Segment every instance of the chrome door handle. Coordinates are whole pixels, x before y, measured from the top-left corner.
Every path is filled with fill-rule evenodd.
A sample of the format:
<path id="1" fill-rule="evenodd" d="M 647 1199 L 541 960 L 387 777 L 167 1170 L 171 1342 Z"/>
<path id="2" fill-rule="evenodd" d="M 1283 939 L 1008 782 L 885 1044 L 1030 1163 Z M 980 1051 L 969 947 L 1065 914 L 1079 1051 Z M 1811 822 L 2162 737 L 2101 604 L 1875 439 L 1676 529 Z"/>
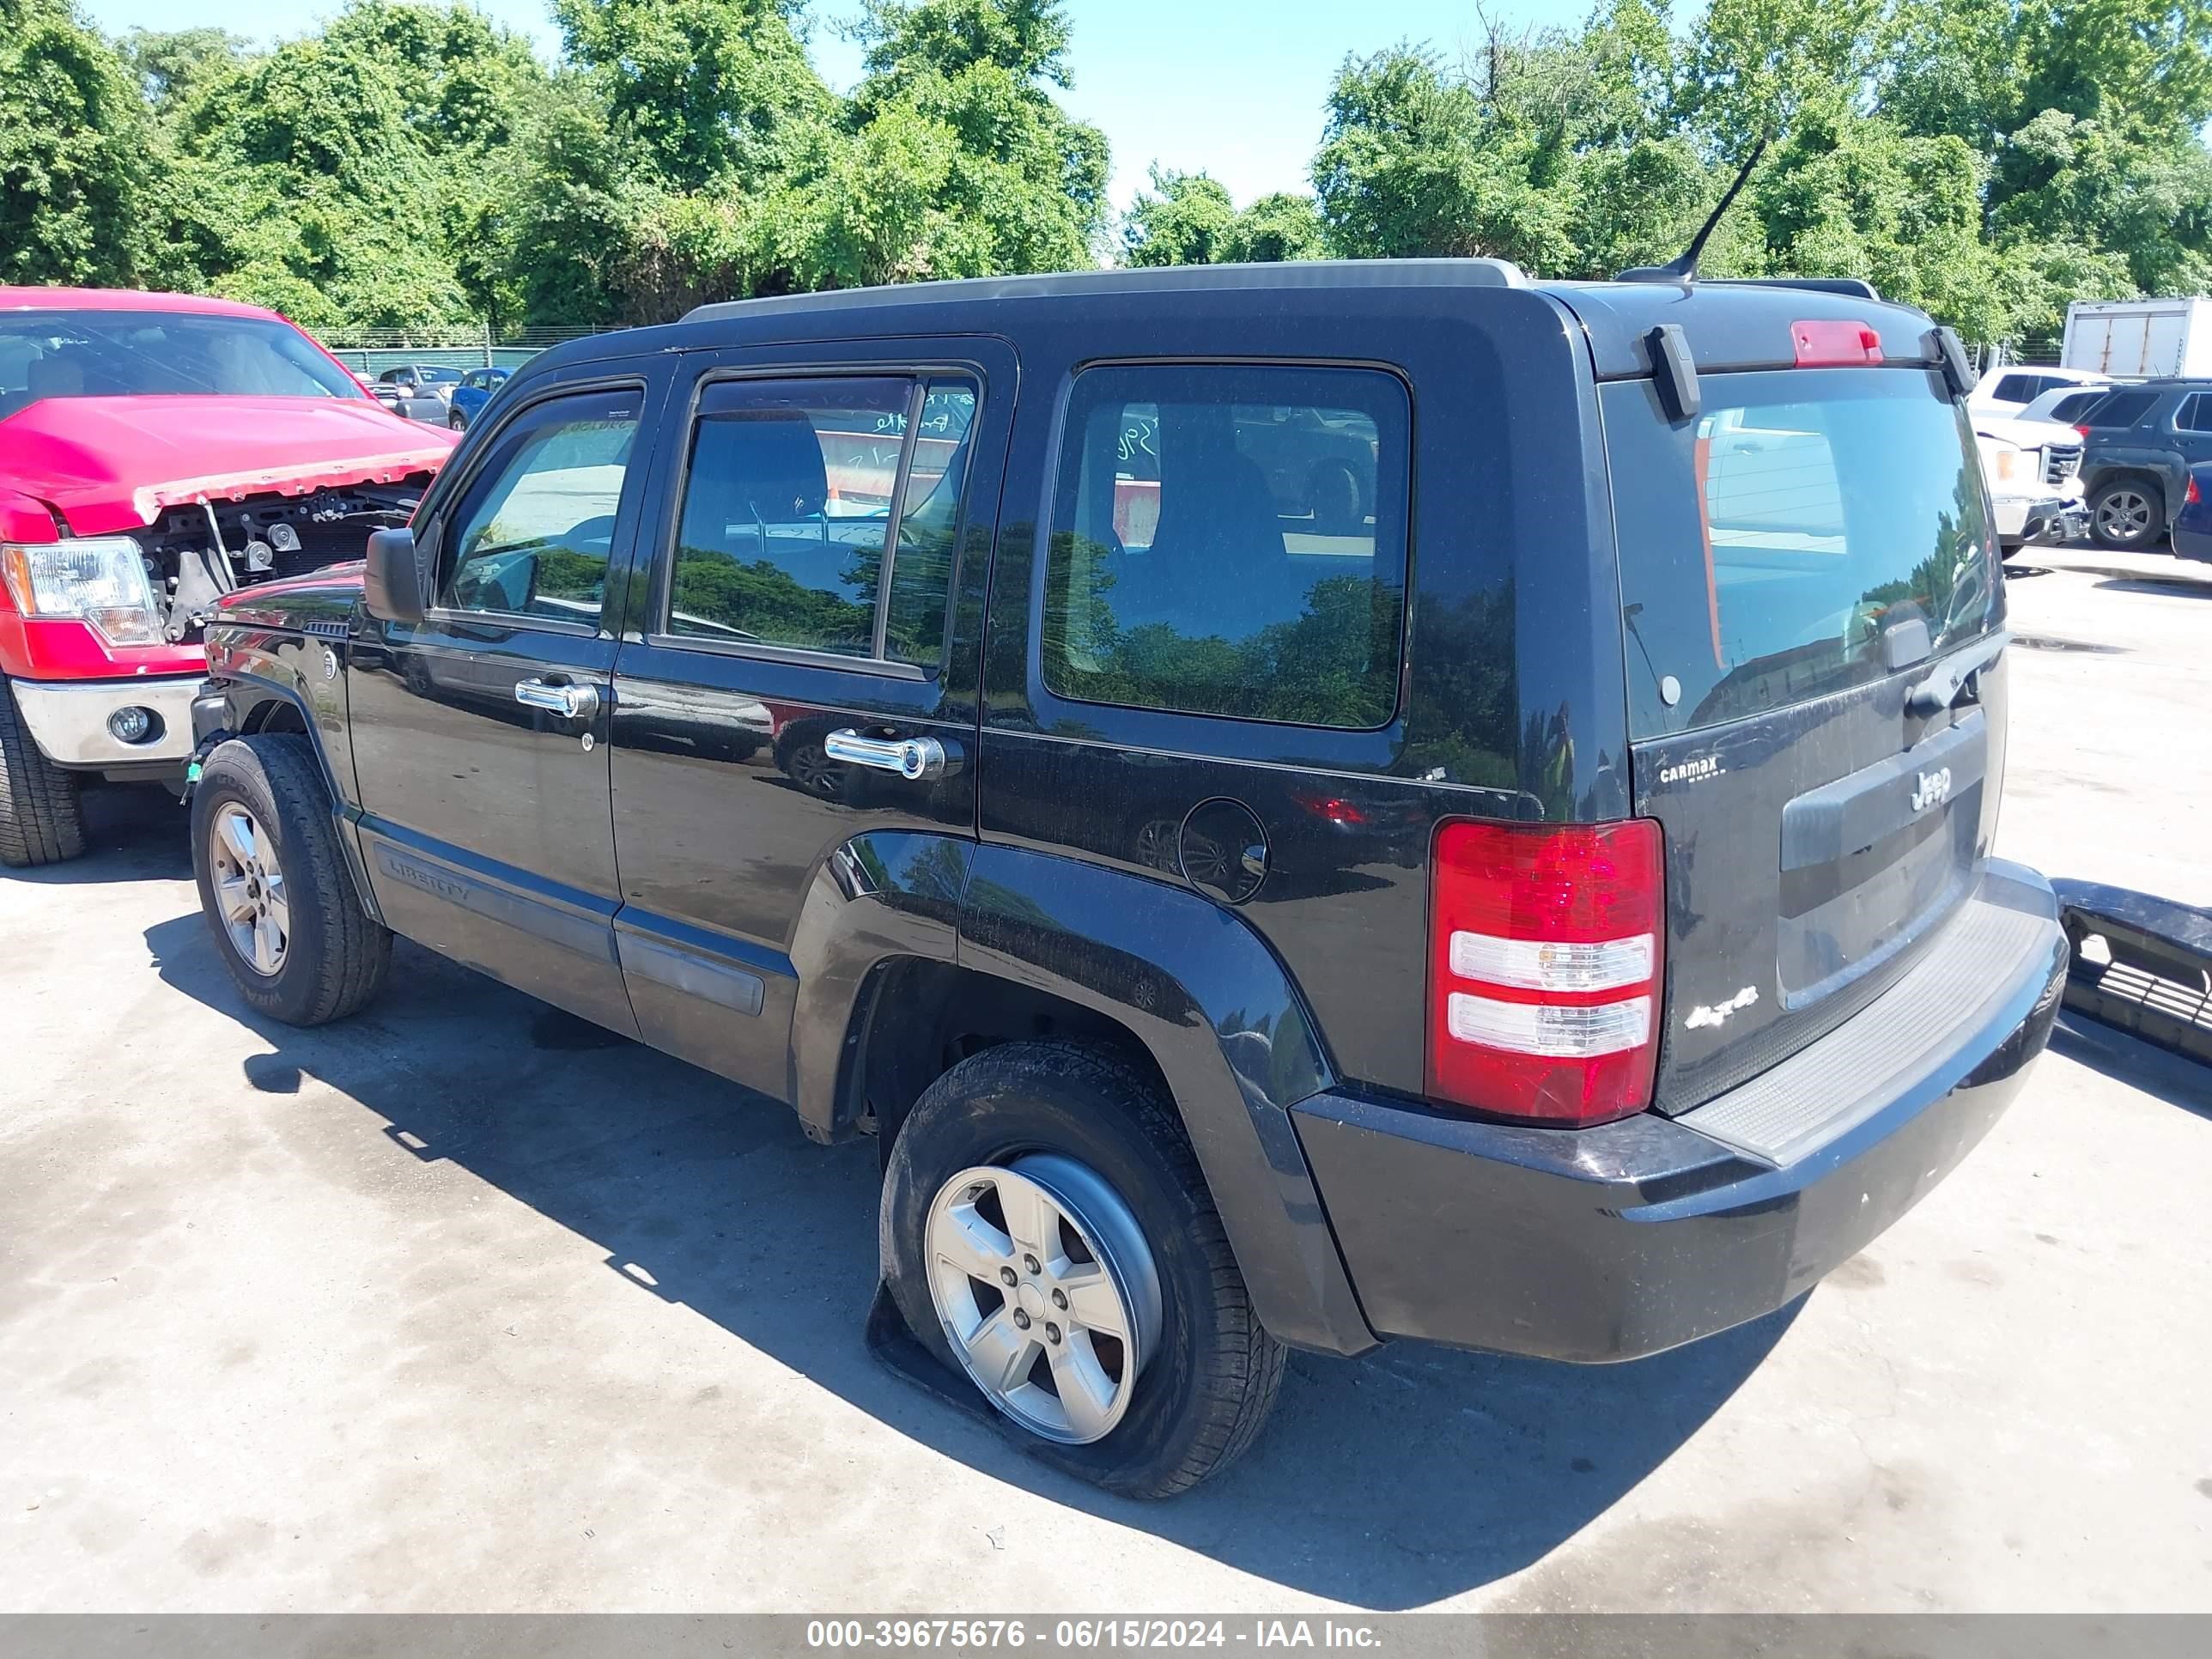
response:
<path id="1" fill-rule="evenodd" d="M 831 760 L 895 773 L 909 781 L 924 781 L 941 776 L 947 769 L 947 754 L 942 744 L 933 737 L 884 740 L 869 738 L 849 728 L 832 732 L 824 740 L 824 752 Z"/>
<path id="2" fill-rule="evenodd" d="M 520 680 L 514 684 L 514 698 L 519 703 L 561 715 L 570 720 L 588 720 L 596 714 L 601 702 L 598 688 L 587 684 L 555 684 L 536 678 Z"/>

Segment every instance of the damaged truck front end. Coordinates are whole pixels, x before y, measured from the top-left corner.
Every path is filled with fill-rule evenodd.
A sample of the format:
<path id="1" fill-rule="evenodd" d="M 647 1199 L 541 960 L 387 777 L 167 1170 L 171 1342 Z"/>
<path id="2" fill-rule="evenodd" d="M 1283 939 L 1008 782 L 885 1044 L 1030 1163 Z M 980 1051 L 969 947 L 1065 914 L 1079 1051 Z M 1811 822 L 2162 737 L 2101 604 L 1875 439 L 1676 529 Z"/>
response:
<path id="1" fill-rule="evenodd" d="M 191 701 L 206 672 L 202 631 L 220 600 L 240 589 L 360 557 L 371 532 L 406 523 L 456 440 L 385 412 L 348 371 L 284 319 L 254 308 L 173 295 L 0 289 L 0 864 L 38 865 L 72 857 L 84 847 L 76 787 L 88 778 L 182 785 L 192 750 Z"/>

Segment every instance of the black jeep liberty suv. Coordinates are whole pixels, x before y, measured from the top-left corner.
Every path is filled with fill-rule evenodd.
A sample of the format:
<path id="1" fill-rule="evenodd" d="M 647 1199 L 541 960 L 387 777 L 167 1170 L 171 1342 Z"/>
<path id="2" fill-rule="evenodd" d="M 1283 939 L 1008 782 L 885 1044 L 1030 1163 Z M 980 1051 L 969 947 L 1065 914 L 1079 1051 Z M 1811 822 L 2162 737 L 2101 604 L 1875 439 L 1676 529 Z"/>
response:
<path id="1" fill-rule="evenodd" d="M 2006 742 L 2003 592 L 1954 338 L 1851 283 L 1532 284 L 1509 264 L 1468 259 L 1096 272 L 755 300 L 544 352 L 489 404 L 406 530 L 379 532 L 360 564 L 234 594 L 210 629 L 191 828 L 204 910 L 245 1001 L 266 1017 L 309 1025 L 354 1012 L 377 990 L 395 933 L 788 1103 L 820 1142 L 872 1133 L 882 1150 L 880 1311 L 1053 1463 L 1124 1493 L 1163 1496 L 1200 1481 L 1253 1441 L 1292 1346 L 1352 1356 L 1395 1337 L 1590 1363 L 1644 1356 L 1778 1309 L 1865 1245 L 1942 1178 L 1991 1127 L 2046 1042 L 2066 963 L 2051 890 L 2034 872 L 1991 858 Z"/>

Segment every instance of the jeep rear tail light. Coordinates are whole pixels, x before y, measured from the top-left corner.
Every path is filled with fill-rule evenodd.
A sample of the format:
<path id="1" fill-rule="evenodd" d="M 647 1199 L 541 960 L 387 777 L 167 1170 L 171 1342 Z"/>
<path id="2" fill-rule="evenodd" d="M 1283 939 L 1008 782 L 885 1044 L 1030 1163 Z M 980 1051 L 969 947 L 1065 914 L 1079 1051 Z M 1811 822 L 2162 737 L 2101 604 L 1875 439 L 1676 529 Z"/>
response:
<path id="1" fill-rule="evenodd" d="M 1637 819 L 1602 825 L 1533 825 L 1457 820 L 1439 828 L 1432 862 L 1426 1091 L 1433 1099 L 1500 1118 L 1551 1126 L 1583 1126 L 1628 1115 L 1645 1108 L 1652 1097 L 1662 997 L 1664 917 L 1662 830 L 1655 820 Z"/>
<path id="2" fill-rule="evenodd" d="M 1879 331 L 1869 325 L 1856 321 L 1823 319 L 1795 321 L 1790 325 L 1796 367 L 1823 367 L 1878 365 L 1885 362 Z"/>

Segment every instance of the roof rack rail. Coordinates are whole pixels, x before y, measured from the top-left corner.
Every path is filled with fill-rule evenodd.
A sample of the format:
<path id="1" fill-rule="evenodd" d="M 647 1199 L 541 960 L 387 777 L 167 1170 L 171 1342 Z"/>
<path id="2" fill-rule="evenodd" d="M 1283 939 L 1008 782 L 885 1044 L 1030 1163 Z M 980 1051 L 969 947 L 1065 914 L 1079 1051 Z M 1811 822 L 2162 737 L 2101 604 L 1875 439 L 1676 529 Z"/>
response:
<path id="1" fill-rule="evenodd" d="M 1775 276 L 1753 278 L 1702 278 L 1703 285 L 1762 286 L 1802 289 L 1881 301 L 1883 298 L 1872 284 L 1864 279 L 1851 277 Z"/>

